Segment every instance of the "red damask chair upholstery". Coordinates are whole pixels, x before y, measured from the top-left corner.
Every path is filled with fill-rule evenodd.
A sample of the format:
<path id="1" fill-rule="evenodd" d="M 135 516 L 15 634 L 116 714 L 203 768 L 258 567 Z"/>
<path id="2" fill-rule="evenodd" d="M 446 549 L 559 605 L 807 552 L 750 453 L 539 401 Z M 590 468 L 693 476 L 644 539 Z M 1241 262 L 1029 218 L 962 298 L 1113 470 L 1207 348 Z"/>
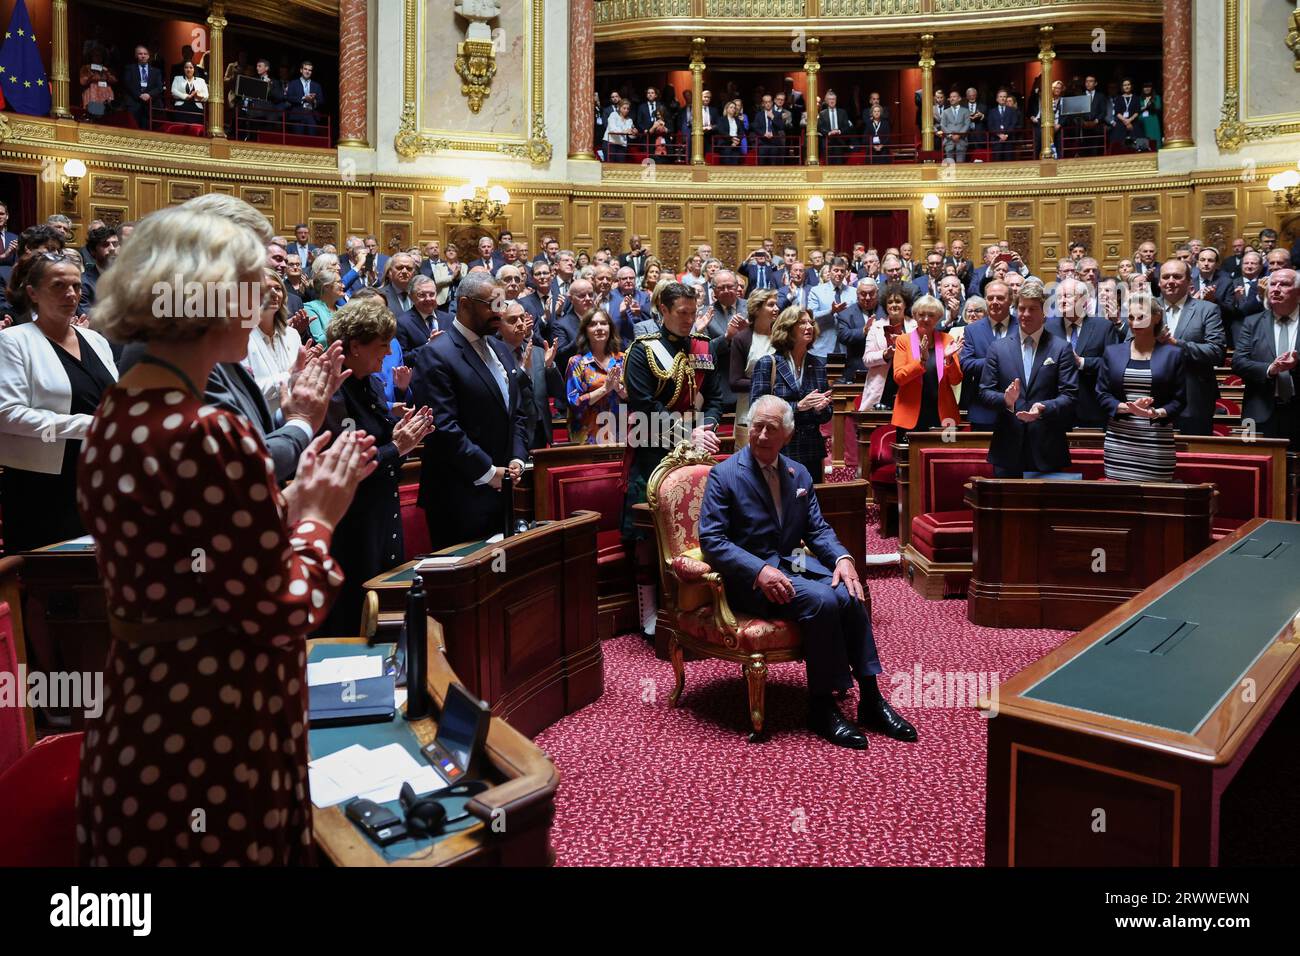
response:
<path id="1" fill-rule="evenodd" d="M 660 463 L 647 484 L 647 500 L 653 517 L 660 560 L 663 606 L 676 617 L 669 643 L 669 654 L 677 682 L 669 702 L 671 707 L 677 706 L 685 685 L 684 650 L 705 658 L 717 658 L 741 663 L 747 680 L 752 742 L 762 739 L 765 719 L 765 686 L 769 664 L 802 659 L 801 641 L 797 626 L 791 622 L 763 619 L 735 613 L 728 604 L 722 579 L 703 559 L 699 546 L 699 519 L 708 473 L 717 460 L 683 443 Z"/>

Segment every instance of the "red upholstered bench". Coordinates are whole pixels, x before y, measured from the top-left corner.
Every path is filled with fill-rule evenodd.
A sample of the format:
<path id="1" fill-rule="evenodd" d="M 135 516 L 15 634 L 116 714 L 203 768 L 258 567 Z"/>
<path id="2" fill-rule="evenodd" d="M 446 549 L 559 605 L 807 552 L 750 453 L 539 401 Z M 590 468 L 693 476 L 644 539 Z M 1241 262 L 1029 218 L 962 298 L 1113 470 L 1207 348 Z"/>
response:
<path id="1" fill-rule="evenodd" d="M 562 466 L 549 469 L 547 475 L 553 518 L 566 518 L 579 511 L 592 511 L 601 515 L 597 535 L 597 589 L 600 631 L 603 639 L 637 627 L 634 581 L 634 567 L 623 546 L 621 530 L 625 490 L 621 484 L 622 460 L 613 460 Z"/>
<path id="2" fill-rule="evenodd" d="M 399 501 L 403 535 L 404 553 L 404 561 L 410 561 L 421 555 L 428 554 L 432 548 L 424 512 L 418 503 L 419 483 L 399 485 Z"/>
<path id="3" fill-rule="evenodd" d="M 1203 453 L 1179 452 L 1175 471 L 1175 481 L 1187 483 L 1214 483 L 1219 491 L 1216 514 L 1213 519 L 1213 537 L 1216 541 L 1226 536 L 1251 519 L 1257 517 L 1285 518 L 1283 514 L 1273 514 L 1271 503 L 1276 492 L 1273 486 L 1272 462 L 1267 454 L 1226 456 Z"/>

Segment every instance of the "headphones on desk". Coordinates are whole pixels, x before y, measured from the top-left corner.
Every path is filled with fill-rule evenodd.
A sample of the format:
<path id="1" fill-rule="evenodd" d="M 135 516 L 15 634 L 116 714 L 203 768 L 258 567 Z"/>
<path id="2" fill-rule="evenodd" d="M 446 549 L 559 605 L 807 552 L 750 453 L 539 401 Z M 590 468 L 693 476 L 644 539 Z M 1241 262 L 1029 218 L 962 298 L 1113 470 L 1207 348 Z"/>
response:
<path id="1" fill-rule="evenodd" d="M 405 827 L 409 835 L 416 838 L 437 836 L 444 832 L 447 825 L 467 819 L 470 815 L 468 809 L 454 817 L 448 817 L 446 808 L 440 799 L 446 797 L 472 797 L 489 789 L 487 781 L 473 780 L 464 782 L 426 796 L 417 796 L 409 782 L 404 783 L 399 794 L 399 800 L 405 812 Z"/>

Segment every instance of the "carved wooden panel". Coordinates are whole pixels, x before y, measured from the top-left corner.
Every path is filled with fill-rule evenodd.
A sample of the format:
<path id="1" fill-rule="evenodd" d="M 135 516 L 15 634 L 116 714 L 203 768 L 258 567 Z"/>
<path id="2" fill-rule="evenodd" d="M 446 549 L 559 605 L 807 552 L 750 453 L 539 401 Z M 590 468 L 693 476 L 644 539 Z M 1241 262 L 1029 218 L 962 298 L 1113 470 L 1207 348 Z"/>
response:
<path id="1" fill-rule="evenodd" d="M 740 206 L 717 206 L 715 209 L 715 218 L 717 222 L 740 222 Z"/>
<path id="2" fill-rule="evenodd" d="M 599 217 L 601 222 L 621 222 L 625 220 L 626 215 L 625 208 L 622 204 L 616 203 L 601 203 L 599 207 Z"/>
<path id="3" fill-rule="evenodd" d="M 336 192 L 315 192 L 311 193 L 311 211 L 315 213 L 324 212 L 340 212 L 340 195 Z"/>
<path id="4" fill-rule="evenodd" d="M 605 228 L 600 230 L 598 248 L 609 247 L 616 255 L 625 249 L 623 229 Z"/>
<path id="5" fill-rule="evenodd" d="M 798 220 L 798 208 L 793 206 L 772 206 L 772 223 L 796 223 Z"/>
<path id="6" fill-rule="evenodd" d="M 177 205 L 203 194 L 203 184 L 198 182 L 184 181 L 170 181 L 168 185 L 167 197 L 169 205 Z"/>
<path id="7" fill-rule="evenodd" d="M 1019 253 L 1028 263 L 1032 251 L 1033 241 L 1032 230 L 1028 228 L 1008 228 L 1006 231 L 1009 247 Z"/>
<path id="8" fill-rule="evenodd" d="M 537 200 L 534 204 L 534 217 L 541 219 L 555 219 L 561 217 L 563 205 L 561 202 L 553 200 Z"/>
<path id="9" fill-rule="evenodd" d="M 1025 220 L 1033 218 L 1033 211 L 1034 207 L 1032 202 L 1016 202 L 1012 203 L 1008 203 L 1006 209 L 1006 218 L 1009 220 Z"/>
<path id="10" fill-rule="evenodd" d="M 1143 242 L 1157 242 L 1157 223 L 1151 222 L 1132 222 L 1130 228 L 1132 246 L 1135 251 Z"/>
<path id="11" fill-rule="evenodd" d="M 1055 564 L 1059 570 L 1086 573 L 1095 571 L 1097 548 L 1104 553 L 1106 573 L 1124 573 L 1128 571 L 1128 559 L 1133 532 L 1125 529 L 1108 529 L 1051 525 L 1050 530 Z"/>
<path id="12" fill-rule="evenodd" d="M 318 246 L 323 246 L 331 243 L 337 247 L 341 247 L 341 221 L 334 219 L 323 219 L 311 218 L 309 222 L 311 241 Z"/>
<path id="13" fill-rule="evenodd" d="M 776 230 L 773 234 L 774 245 L 778 256 L 780 255 L 782 250 L 785 245 L 799 246 L 799 236 L 797 232 L 793 230 Z"/>
<path id="14" fill-rule="evenodd" d="M 406 222 L 382 221 L 378 237 L 381 251 L 390 255 L 394 252 L 405 250 L 411 247 L 414 229 L 412 223 Z"/>
<path id="15" fill-rule="evenodd" d="M 1231 207 L 1236 205 L 1236 195 L 1234 191 L 1216 191 L 1212 192 L 1205 192 L 1203 200 L 1203 204 L 1205 208 L 1216 208 Z"/>
<path id="16" fill-rule="evenodd" d="M 1236 217 L 1221 217 L 1202 219 L 1203 241 L 1204 245 L 1214 247 L 1220 251 L 1221 258 L 1226 256 L 1228 250 L 1230 250 L 1235 231 Z"/>
<path id="17" fill-rule="evenodd" d="M 1131 214 L 1157 213 L 1159 206 L 1159 198 L 1156 196 L 1142 196 L 1140 197 L 1132 197 L 1130 205 L 1130 210 Z"/>
<path id="18" fill-rule="evenodd" d="M 125 206 L 108 206 L 96 204 L 92 204 L 90 208 L 90 219 L 101 219 L 106 225 L 115 227 L 128 220 L 127 214 L 128 210 Z"/>
<path id="19" fill-rule="evenodd" d="M 125 199 L 127 195 L 127 178 L 120 176 L 108 176 L 94 173 L 91 177 L 91 197 L 97 197 Z"/>
<path id="20" fill-rule="evenodd" d="M 384 194 L 382 198 L 382 212 L 386 214 L 404 214 L 409 215 L 412 210 L 412 198 L 408 195 L 402 195 Z"/>
<path id="21" fill-rule="evenodd" d="M 1068 232 L 1068 241 L 1070 245 L 1077 243 L 1083 243 L 1087 255 L 1094 255 L 1093 242 L 1093 227 L 1089 226 L 1070 226 Z"/>
<path id="22" fill-rule="evenodd" d="M 714 255 L 728 268 L 734 268 L 738 265 L 739 239 L 739 232 L 734 230 L 719 230 L 716 235 L 718 239 L 714 245 Z M 723 208 L 731 208 L 738 213 L 738 207 L 719 207 Z"/>
<path id="23" fill-rule="evenodd" d="M 971 221 L 972 213 L 970 204 L 952 204 L 947 207 L 947 218 L 949 222 L 967 222 Z"/>
<path id="24" fill-rule="evenodd" d="M 961 240 L 969 250 L 971 243 L 971 233 L 969 229 L 950 230 L 946 231 L 948 237 L 947 241 L 950 248 L 953 241 L 957 240 Z"/>
<path id="25" fill-rule="evenodd" d="M 682 223 L 684 220 L 684 213 L 682 205 L 660 205 L 658 208 L 658 221 L 661 223 Z"/>
<path id="26" fill-rule="evenodd" d="M 265 214 L 272 214 L 275 208 L 274 195 L 274 189 L 267 187 L 241 187 L 241 199 Z"/>
<path id="27" fill-rule="evenodd" d="M 654 252 L 660 260 L 664 273 L 681 271 L 682 267 L 682 249 L 683 235 L 681 229 L 659 229 L 655 238 Z"/>
<path id="28" fill-rule="evenodd" d="M 1094 208 L 1092 200 L 1071 200 L 1068 205 L 1067 210 L 1067 215 L 1072 218 L 1083 218 L 1092 216 Z"/>

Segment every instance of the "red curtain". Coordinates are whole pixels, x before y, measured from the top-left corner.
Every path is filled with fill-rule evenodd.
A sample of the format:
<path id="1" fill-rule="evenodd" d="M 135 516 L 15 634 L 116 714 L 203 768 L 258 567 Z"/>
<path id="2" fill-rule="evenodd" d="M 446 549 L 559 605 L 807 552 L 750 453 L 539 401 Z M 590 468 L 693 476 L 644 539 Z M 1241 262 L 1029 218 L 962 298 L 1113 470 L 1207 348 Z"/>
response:
<path id="1" fill-rule="evenodd" d="M 868 248 L 875 248 L 883 255 L 885 249 L 891 246 L 899 246 L 908 240 L 909 215 L 907 210 L 866 211 L 862 210 L 839 210 L 835 212 L 834 229 L 834 244 L 836 249 L 846 255 L 850 255 L 855 243 L 862 242 Z"/>

